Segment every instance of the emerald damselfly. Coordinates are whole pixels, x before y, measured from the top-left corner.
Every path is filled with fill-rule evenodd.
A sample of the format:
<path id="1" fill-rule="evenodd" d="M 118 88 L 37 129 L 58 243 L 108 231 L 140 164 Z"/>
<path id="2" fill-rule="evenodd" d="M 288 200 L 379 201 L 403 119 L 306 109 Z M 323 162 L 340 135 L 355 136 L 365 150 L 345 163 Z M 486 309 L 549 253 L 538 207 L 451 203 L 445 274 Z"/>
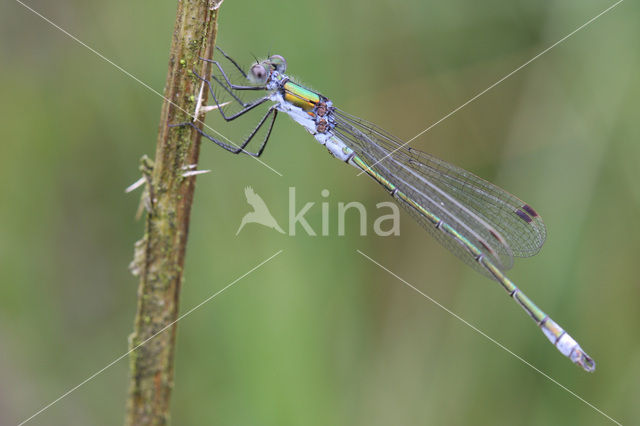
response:
<path id="1" fill-rule="evenodd" d="M 171 127 L 189 125 L 210 141 L 235 154 L 243 153 L 257 157 L 263 153 L 272 131 L 278 113 L 283 112 L 301 125 L 336 158 L 355 167 L 375 180 L 425 229 L 449 250 L 477 271 L 499 283 L 536 323 L 548 339 L 560 352 L 588 372 L 595 371 L 595 362 L 584 351 L 577 342 L 525 295 L 503 272 L 513 266 L 513 256 L 524 257 L 536 255 L 546 239 L 546 228 L 541 218 L 533 208 L 501 188 L 467 171 L 407 146 L 404 142 L 372 123 L 347 113 L 334 106 L 330 99 L 297 83 L 285 73 L 287 64 L 283 56 L 275 55 L 254 63 L 246 73 L 231 57 L 218 48 L 220 52 L 249 84 L 233 84 L 219 61 L 206 59 L 220 71 L 220 77 L 212 73 L 210 80 L 195 74 L 206 84 L 219 112 L 226 121 L 231 121 L 268 102 L 272 102 L 254 129 L 240 145 L 234 146 L 204 132 L 191 122 L 176 124 Z M 226 114 L 213 86 L 220 86 L 242 109 L 232 114 Z M 265 125 L 267 130 L 256 152 L 246 150 L 247 146 Z M 264 91 L 265 95 L 249 102 L 244 102 L 239 95 L 242 91 Z"/>

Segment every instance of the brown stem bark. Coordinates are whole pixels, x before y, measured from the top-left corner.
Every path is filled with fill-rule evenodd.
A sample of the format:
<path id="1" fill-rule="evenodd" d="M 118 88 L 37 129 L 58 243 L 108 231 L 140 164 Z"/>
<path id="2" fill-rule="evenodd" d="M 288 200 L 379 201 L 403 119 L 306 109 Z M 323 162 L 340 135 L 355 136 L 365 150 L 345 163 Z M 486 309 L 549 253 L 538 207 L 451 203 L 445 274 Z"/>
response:
<path id="1" fill-rule="evenodd" d="M 198 164 L 200 134 L 190 127 L 166 127 L 171 123 L 190 121 L 189 113 L 193 113 L 201 83 L 190 70 L 196 69 L 200 75 L 209 75 L 210 64 L 198 59 L 211 57 L 216 37 L 218 10 L 213 10 L 211 0 L 179 0 L 171 47 L 168 73 L 164 93 L 165 101 L 162 107 L 154 165 L 148 160 L 142 161 L 148 181 L 144 197 L 147 210 L 144 236 L 136 245 L 136 254 L 131 270 L 140 277 L 137 310 L 133 332 L 129 339 L 130 349 L 134 349 L 130 361 L 131 375 L 125 425 L 166 425 L 169 421 L 171 391 L 173 386 L 173 363 L 180 292 L 192 201 L 194 196 L 195 176 L 182 177 L 188 166 Z"/>

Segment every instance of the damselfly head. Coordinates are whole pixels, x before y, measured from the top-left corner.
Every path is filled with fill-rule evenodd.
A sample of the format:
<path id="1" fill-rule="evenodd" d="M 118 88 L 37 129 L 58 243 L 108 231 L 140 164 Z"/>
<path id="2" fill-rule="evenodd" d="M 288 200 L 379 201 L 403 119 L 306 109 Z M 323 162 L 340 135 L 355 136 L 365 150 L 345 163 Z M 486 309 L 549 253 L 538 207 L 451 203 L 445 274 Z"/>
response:
<path id="1" fill-rule="evenodd" d="M 280 73 L 285 73 L 287 65 L 286 61 L 284 57 L 280 55 L 271 55 L 267 60 L 267 61 L 275 70 L 276 71 Z"/>
<path id="2" fill-rule="evenodd" d="M 277 55 L 273 55 L 268 58 L 252 65 L 246 77 L 254 84 L 264 84 L 267 80 L 273 71 L 283 74 L 286 70 L 287 63 L 283 56 Z"/>
<path id="3" fill-rule="evenodd" d="M 267 68 L 264 64 L 264 62 L 258 63 L 252 65 L 247 76 L 250 81 L 255 84 L 264 84 L 266 81 L 269 75 Z"/>

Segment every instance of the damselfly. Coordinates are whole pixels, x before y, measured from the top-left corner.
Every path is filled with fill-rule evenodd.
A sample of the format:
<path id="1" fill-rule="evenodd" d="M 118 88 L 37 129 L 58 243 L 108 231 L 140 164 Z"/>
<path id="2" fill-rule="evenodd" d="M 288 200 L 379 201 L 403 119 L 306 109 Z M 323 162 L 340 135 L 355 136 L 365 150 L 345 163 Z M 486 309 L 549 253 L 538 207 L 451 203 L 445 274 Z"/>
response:
<path id="1" fill-rule="evenodd" d="M 541 218 L 534 209 L 506 191 L 462 169 L 409 147 L 405 143 L 372 123 L 347 113 L 334 106 L 330 99 L 297 83 L 285 74 L 287 63 L 281 55 L 274 55 L 265 60 L 255 62 L 246 73 L 230 56 L 218 49 L 248 82 L 242 85 L 234 84 L 218 61 L 205 59 L 216 67 L 221 76 L 213 74 L 209 80 L 196 74 L 207 86 L 223 118 L 227 121 L 231 121 L 268 102 L 270 106 L 255 128 L 239 146 L 233 146 L 203 132 L 191 122 L 172 126 L 190 125 L 206 138 L 232 153 L 245 153 L 256 157 L 262 154 L 271 134 L 278 112 L 285 113 L 304 128 L 335 157 L 372 177 L 423 227 L 448 249 L 480 273 L 498 282 L 538 325 L 545 335 L 560 352 L 587 371 L 595 370 L 595 363 L 571 336 L 531 301 L 503 272 L 513 265 L 513 256 L 526 257 L 537 253 L 546 239 L 546 230 Z M 225 113 L 214 88 L 218 84 L 239 106 L 239 111 L 229 115 Z M 247 146 L 265 124 L 266 132 L 256 152 L 246 150 Z M 242 91 L 264 91 L 265 95 L 250 102 L 244 102 L 239 95 Z"/>

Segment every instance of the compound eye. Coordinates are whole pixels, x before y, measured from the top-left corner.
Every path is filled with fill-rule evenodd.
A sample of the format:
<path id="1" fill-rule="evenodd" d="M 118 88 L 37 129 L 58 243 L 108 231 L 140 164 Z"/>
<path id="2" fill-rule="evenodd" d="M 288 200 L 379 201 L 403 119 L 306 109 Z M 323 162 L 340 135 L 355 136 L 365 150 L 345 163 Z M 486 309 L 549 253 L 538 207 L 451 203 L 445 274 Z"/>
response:
<path id="1" fill-rule="evenodd" d="M 255 64 L 250 68 L 249 78 L 252 82 L 257 83 L 262 83 L 266 82 L 267 76 L 267 72 L 265 67 L 261 64 Z"/>
<path id="2" fill-rule="evenodd" d="M 269 61 L 276 70 L 276 71 L 280 73 L 284 73 L 286 71 L 287 63 L 284 57 L 280 55 L 272 55 L 269 59 Z"/>

